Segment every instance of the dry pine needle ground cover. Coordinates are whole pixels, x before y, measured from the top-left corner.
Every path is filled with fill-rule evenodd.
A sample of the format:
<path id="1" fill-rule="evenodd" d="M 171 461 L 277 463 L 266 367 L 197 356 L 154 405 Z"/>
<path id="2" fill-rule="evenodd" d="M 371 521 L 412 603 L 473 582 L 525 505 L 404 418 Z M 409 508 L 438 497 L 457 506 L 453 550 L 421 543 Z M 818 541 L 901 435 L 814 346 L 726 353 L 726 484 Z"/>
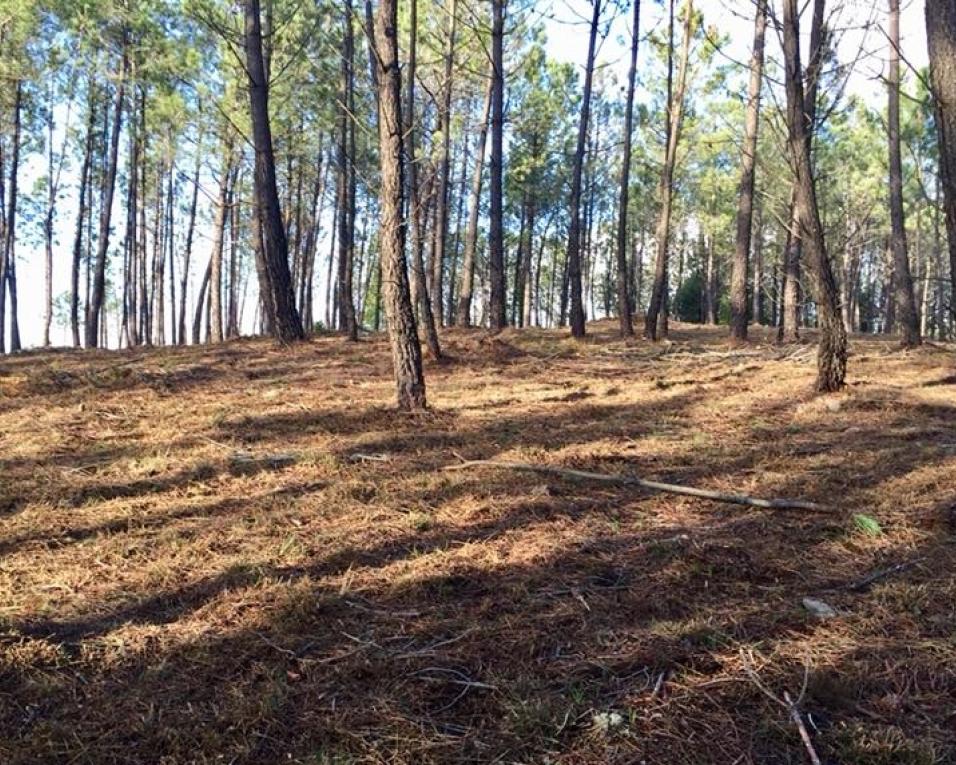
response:
<path id="1" fill-rule="evenodd" d="M 902 352 L 890 340 L 854 338 L 847 392 L 833 397 L 812 397 L 813 347 L 774 346 L 764 336 L 747 349 L 730 349 L 721 331 L 678 326 L 670 344 L 623 343 L 602 323 L 582 345 L 551 331 L 446 332 L 451 362 L 427 365 L 431 413 L 412 417 L 395 413 L 386 343 L 374 337 L 352 346 L 330 336 L 281 351 L 264 341 L 156 351 L 28 353 L 0 361 L 0 761 L 7 763 L 804 763 L 808 757 L 788 712 L 766 694 L 797 696 L 813 745 L 824 762 L 916 764 L 956 761 L 956 370 L 952 345 Z M 796 497 L 833 505 L 833 513 L 756 509 L 489 468 L 442 472 L 459 460 L 492 458 L 537 462 L 771 497 Z M 800 604 L 806 596 L 826 601 L 838 615 L 821 621 Z"/>

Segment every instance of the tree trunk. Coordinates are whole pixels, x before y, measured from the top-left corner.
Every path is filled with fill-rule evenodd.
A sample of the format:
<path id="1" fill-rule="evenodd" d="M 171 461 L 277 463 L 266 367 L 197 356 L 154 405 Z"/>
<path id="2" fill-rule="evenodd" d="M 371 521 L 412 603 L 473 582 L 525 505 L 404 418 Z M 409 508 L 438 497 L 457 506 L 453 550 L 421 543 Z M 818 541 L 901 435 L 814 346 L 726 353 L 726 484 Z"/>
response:
<path id="1" fill-rule="evenodd" d="M 820 391 L 836 391 L 844 385 L 847 358 L 846 335 L 839 311 L 836 285 L 825 243 L 823 229 L 820 219 L 810 159 L 811 137 L 809 116 L 804 98 L 802 66 L 800 62 L 798 0 L 783 0 L 783 23 L 788 136 L 789 148 L 795 175 L 796 207 L 799 223 L 800 239 L 809 257 L 814 278 L 820 334 L 816 388 Z"/>
<path id="2" fill-rule="evenodd" d="M 3 257 L 0 266 L 0 326 L 4 321 L 4 310 L 2 299 L 5 284 L 9 292 L 10 308 L 10 351 L 15 352 L 21 350 L 21 345 L 18 320 L 18 298 L 16 274 L 16 217 L 18 201 L 18 180 L 21 148 L 23 91 L 22 81 L 17 80 L 13 108 L 13 128 L 8 205 Z M 0 327 L 0 353 L 4 348 L 4 333 Z"/>
<path id="3" fill-rule="evenodd" d="M 763 251 L 763 217 L 759 207 L 755 216 L 754 230 L 755 234 L 752 246 L 754 262 L 754 267 L 752 297 L 752 321 L 759 326 L 764 323 L 764 295 L 763 284 L 764 274 Z"/>
<path id="4" fill-rule="evenodd" d="M 213 241 L 210 259 L 210 275 L 209 279 L 210 343 L 221 343 L 224 338 L 222 301 L 223 281 L 223 255 L 226 224 L 229 206 L 228 201 L 232 172 L 232 147 L 227 145 L 223 150 L 224 162 L 216 206 L 213 228 Z"/>
<path id="5" fill-rule="evenodd" d="M 936 112 L 936 120 L 939 150 L 939 172 L 943 195 L 950 267 L 950 280 L 951 290 L 950 307 L 951 317 L 956 321 L 956 8 L 950 0 L 926 0 L 925 7 L 928 51 L 932 87 Z"/>
<path id="6" fill-rule="evenodd" d="M 794 342 L 799 339 L 802 300 L 801 269 L 803 249 L 796 200 L 797 192 L 795 186 L 791 193 L 790 223 L 786 249 L 784 254 L 782 319 L 777 339 Z M 805 125 L 811 145 L 816 125 L 817 96 L 820 71 L 822 67 L 826 32 L 824 27 L 825 15 L 825 0 L 815 0 L 810 33 L 810 59 L 805 72 Z"/>
<path id="7" fill-rule="evenodd" d="M 407 136 L 406 152 L 408 164 L 407 184 L 408 188 L 408 216 L 411 226 L 412 269 L 415 289 L 410 293 L 417 304 L 429 351 L 435 360 L 443 358 L 435 321 L 427 291 L 423 251 L 424 245 L 422 229 L 423 214 L 419 183 L 415 144 L 416 135 L 414 101 L 417 58 L 417 0 L 411 0 L 410 9 L 409 44 L 409 58 L 406 77 L 406 99 L 405 132 Z M 380 258 L 384 258 L 384 253 L 380 253 Z"/>
<path id="8" fill-rule="evenodd" d="M 85 336 L 87 347 L 96 348 L 100 339 L 99 324 L 105 297 L 105 276 L 108 251 L 111 215 L 117 170 L 117 161 L 125 92 L 125 81 L 129 63 L 124 32 L 121 71 L 115 94 L 114 119 L 111 131 L 108 162 L 104 179 L 104 190 L 100 216 L 96 258 L 93 275 L 92 294 L 86 319 Z"/>
<path id="9" fill-rule="evenodd" d="M 76 224 L 72 256 L 70 303 L 70 318 L 73 346 L 79 348 L 81 344 L 79 313 L 80 298 L 79 294 L 81 265 L 83 250 L 83 234 L 84 222 L 87 212 L 89 192 L 91 184 L 91 167 L 96 116 L 95 97 L 90 95 L 83 161 L 80 173 L 80 185 Z M 130 244 L 131 248 L 135 248 L 135 237 Z"/>
<path id="10" fill-rule="evenodd" d="M 165 258 L 164 233 L 162 226 L 164 204 L 163 183 L 164 165 L 161 164 L 157 170 L 156 179 L 156 201 L 154 213 L 154 226 L 152 286 L 154 311 L 154 343 L 159 346 L 165 345 L 165 317 L 164 308 L 165 304 L 164 273 Z"/>
<path id="11" fill-rule="evenodd" d="M 767 12 L 767 0 L 757 0 L 753 50 L 750 67 L 750 78 L 739 191 L 736 224 L 735 252 L 731 279 L 730 322 L 730 333 L 732 338 L 741 342 L 747 340 L 747 296 L 748 264 L 752 235 L 755 169 L 764 47 Z"/>
<path id="12" fill-rule="evenodd" d="M 450 326 L 454 326 L 457 297 L 456 291 L 457 283 L 458 265 L 462 231 L 462 222 L 464 210 L 464 202 L 466 194 L 466 180 L 468 165 L 467 139 L 464 139 L 460 167 L 460 172 L 456 186 L 458 190 L 457 197 L 453 240 L 451 251 L 451 262 L 445 306 L 446 323 Z"/>
<path id="13" fill-rule="evenodd" d="M 693 0 L 688 0 L 685 9 L 685 14 L 682 49 L 676 88 L 671 94 L 670 84 L 668 90 L 668 118 L 665 153 L 659 187 L 661 209 L 656 230 L 657 254 L 651 297 L 645 317 L 644 337 L 656 341 L 660 334 L 666 334 L 668 305 L 668 254 L 673 196 L 673 176 L 682 123 L 688 64 L 690 41 L 693 31 Z M 673 0 L 670 4 L 671 21 L 669 26 L 673 29 Z M 671 67 L 669 62 L 668 82 Z M 672 42 L 669 48 L 673 49 Z"/>
<path id="14" fill-rule="evenodd" d="M 485 96 L 482 120 L 480 125 L 476 148 L 476 153 L 469 204 L 468 222 L 465 237 L 456 321 L 458 325 L 466 327 L 471 326 L 471 309 L 474 287 L 475 256 L 477 247 L 478 225 L 480 210 L 480 201 L 484 160 L 495 78 L 493 68 L 488 81 Z"/>
<path id="15" fill-rule="evenodd" d="M 439 165 L 439 176 L 436 203 L 436 214 L 435 245 L 433 253 L 432 289 L 430 294 L 433 314 L 440 324 L 443 311 L 443 288 L 445 264 L 447 253 L 451 164 L 451 106 L 457 13 L 457 0 L 447 0 L 446 7 L 448 25 L 444 58 L 444 79 L 441 96 L 441 106 L 439 116 L 441 139 L 441 153 Z"/>
<path id="16" fill-rule="evenodd" d="M 903 182 L 900 140 L 899 92 L 900 88 L 899 15 L 899 0 L 889 0 L 889 30 L 888 121 L 889 164 L 889 192 L 892 246 L 895 277 L 895 297 L 901 332 L 901 344 L 905 347 L 914 347 L 922 343 L 918 315 L 908 257 L 903 202 Z"/>
<path id="17" fill-rule="evenodd" d="M 587 139 L 597 32 L 600 15 L 601 0 L 592 0 L 593 3 L 582 105 L 580 115 L 576 149 L 573 162 L 570 203 L 570 217 L 567 256 L 570 308 L 569 322 L 572 336 L 576 338 L 583 338 L 585 334 L 585 315 L 582 294 L 581 238 L 581 205 L 582 177 Z"/>
<path id="18" fill-rule="evenodd" d="M 504 88 L 503 51 L 504 19 L 506 0 L 492 0 L 493 19 L 492 30 L 492 55 L 493 79 L 491 129 L 490 192 L 489 261 L 490 298 L 489 321 L 492 331 L 502 330 L 506 324 L 506 285 L 503 232 L 503 134 Z"/>
<path id="19" fill-rule="evenodd" d="M 377 55 L 379 92 L 379 126 L 381 175 L 380 242 L 385 299 L 385 306 L 397 391 L 398 408 L 409 410 L 423 410 L 426 406 L 426 394 L 421 355 L 411 300 L 406 266 L 403 217 L 403 193 L 404 189 L 402 137 L 404 129 L 401 113 L 401 79 L 398 56 L 397 31 L 397 0 L 380 0 L 375 21 L 375 43 Z"/>
<path id="20" fill-rule="evenodd" d="M 339 99 L 338 189 L 340 214 L 339 219 L 339 249 L 337 279 L 339 326 L 345 333 L 348 340 L 353 341 L 358 340 L 358 328 L 354 304 L 353 283 L 355 236 L 355 200 L 356 188 L 354 162 L 354 73 L 354 37 L 352 29 L 352 0 L 345 0 L 343 14 L 343 37 Z"/>
<path id="21" fill-rule="evenodd" d="M 210 281 L 212 265 L 212 261 L 210 260 L 204 272 L 197 298 L 191 331 L 192 345 L 198 345 L 201 341 L 201 330 L 202 320 L 207 303 L 206 298 L 206 294 Z"/>
<path id="22" fill-rule="evenodd" d="M 193 246 L 199 188 L 199 178 L 201 166 L 202 146 L 201 136 L 196 146 L 196 157 L 193 178 L 193 191 L 190 202 L 189 215 L 185 242 L 180 289 L 180 297 L 178 339 L 179 344 L 186 344 L 186 309 L 188 277 Z"/>
<path id="23" fill-rule="evenodd" d="M 259 0 L 244 0 L 245 22 L 245 48 L 255 160 L 255 194 L 258 202 L 263 251 L 263 270 L 265 284 L 260 283 L 260 291 L 268 293 L 269 299 L 262 301 L 269 312 L 272 331 L 279 342 L 286 343 L 304 339 L 303 329 L 295 303 L 288 261 L 288 245 L 278 195 L 268 101 L 269 80 L 263 50 Z"/>
<path id="24" fill-rule="evenodd" d="M 640 0 L 633 0 L 633 11 L 631 52 L 624 120 L 624 124 L 621 177 L 619 194 L 616 251 L 616 276 L 617 308 L 619 320 L 619 330 L 622 337 L 634 335 L 631 301 L 629 294 L 629 274 L 627 253 L 628 245 L 627 229 L 628 224 L 629 189 L 633 131 L 633 109 L 639 36 Z"/>

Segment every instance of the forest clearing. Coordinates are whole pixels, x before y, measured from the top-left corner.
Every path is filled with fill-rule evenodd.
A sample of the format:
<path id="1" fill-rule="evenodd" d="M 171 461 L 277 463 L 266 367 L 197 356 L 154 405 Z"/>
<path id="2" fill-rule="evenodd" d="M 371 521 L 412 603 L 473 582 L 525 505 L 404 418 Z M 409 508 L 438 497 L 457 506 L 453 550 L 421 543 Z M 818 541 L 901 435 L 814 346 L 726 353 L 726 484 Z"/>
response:
<path id="1" fill-rule="evenodd" d="M 937 342 L 903 352 L 895 338 L 851 337 L 851 373 L 843 393 L 813 396 L 814 347 L 769 343 L 771 329 L 752 327 L 749 347 L 733 347 L 719 329 L 673 323 L 667 343 L 618 339 L 614 322 L 601 322 L 582 343 L 557 330 L 446 330 L 447 361 L 426 363 L 433 408 L 422 414 L 395 410 L 388 343 L 378 334 L 353 345 L 327 335 L 280 350 L 267 340 L 240 340 L 216 346 L 117 351 L 32 352 L 0 359 L 0 758 L 4 762 L 306 762 L 803 763 L 808 757 L 790 713 L 763 691 L 795 698 L 821 762 L 924 764 L 956 758 L 953 718 L 956 614 L 954 348 Z M 825 510 L 768 510 L 493 468 L 443 469 L 476 459 L 503 459 L 654 479 L 765 498 L 794 497 L 826 505 Z M 829 619 L 807 610 L 805 597 L 834 609 Z"/>

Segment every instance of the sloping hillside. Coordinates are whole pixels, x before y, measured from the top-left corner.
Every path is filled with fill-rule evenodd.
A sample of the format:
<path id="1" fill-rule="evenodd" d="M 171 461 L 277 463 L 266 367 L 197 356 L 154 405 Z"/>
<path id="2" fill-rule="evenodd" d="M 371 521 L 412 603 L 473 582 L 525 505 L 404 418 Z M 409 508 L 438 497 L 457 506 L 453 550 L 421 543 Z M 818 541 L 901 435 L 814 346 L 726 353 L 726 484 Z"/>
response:
<path id="1" fill-rule="evenodd" d="M 4 763 L 534 762 L 571 763 L 804 763 L 808 757 L 789 711 L 769 697 L 799 699 L 799 717 L 823 762 L 928 764 L 955 759 L 956 635 L 956 370 L 949 345 L 902 353 L 890 341 L 854 339 L 847 392 L 822 399 L 810 395 L 815 359 L 810 346 L 729 348 L 721 332 L 678 326 L 670 344 L 621 343 L 607 323 L 582 345 L 551 331 L 445 333 L 452 361 L 427 367 L 431 412 L 417 417 L 395 413 L 387 346 L 376 337 L 351 345 L 329 336 L 282 351 L 263 341 L 145 352 L 31 353 L 0 360 L 0 757 Z M 494 468 L 442 469 L 466 460 L 495 458 L 623 474 L 760 497 L 792 497 L 827 504 L 831 511 L 769 510 Z M 822 601 L 837 613 L 825 619 L 806 610 L 804 597 Z"/>

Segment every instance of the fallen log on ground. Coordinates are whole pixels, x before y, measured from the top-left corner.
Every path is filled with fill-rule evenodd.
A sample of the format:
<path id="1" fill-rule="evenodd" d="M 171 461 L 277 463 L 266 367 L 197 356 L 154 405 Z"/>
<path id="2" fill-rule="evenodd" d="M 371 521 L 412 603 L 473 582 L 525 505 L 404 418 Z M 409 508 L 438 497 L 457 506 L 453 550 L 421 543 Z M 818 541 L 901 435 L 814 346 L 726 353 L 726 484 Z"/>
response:
<path id="1" fill-rule="evenodd" d="M 764 499 L 741 494 L 732 494 L 638 478 L 631 476 L 605 474 L 547 465 L 498 460 L 471 460 L 447 466 L 443 470 L 451 471 L 483 467 L 489 467 L 552 475 L 575 480 L 583 480 L 625 486 L 635 486 L 659 492 L 697 497 L 719 502 L 770 509 L 795 509 L 825 512 L 833 511 L 831 507 L 803 500 L 785 498 L 771 499 Z"/>

